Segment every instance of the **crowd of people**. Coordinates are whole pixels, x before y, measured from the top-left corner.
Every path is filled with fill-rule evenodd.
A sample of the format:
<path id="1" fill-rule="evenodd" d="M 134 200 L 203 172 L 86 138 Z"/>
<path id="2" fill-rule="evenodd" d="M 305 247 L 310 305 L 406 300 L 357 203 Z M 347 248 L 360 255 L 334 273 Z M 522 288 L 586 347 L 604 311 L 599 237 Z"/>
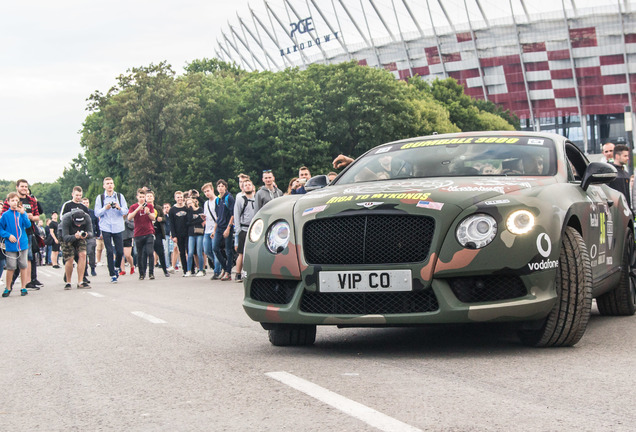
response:
<path id="1" fill-rule="evenodd" d="M 272 170 L 262 170 L 262 184 L 258 190 L 249 176 L 240 173 L 238 179 L 240 191 L 234 196 L 225 180 L 221 179 L 214 183 L 205 183 L 201 188 L 201 194 L 195 189 L 174 192 L 174 203 L 156 204 L 154 191 L 147 187 L 138 188 L 136 195 L 136 202 L 129 206 L 124 196 L 115 190 L 114 180 L 107 176 L 103 181 L 103 192 L 96 197 L 92 208 L 81 187 L 76 185 L 71 192 L 71 198 L 62 205 L 60 211 L 52 211 L 49 218 L 43 221 L 44 210 L 29 189 L 28 181 L 23 179 L 16 181 L 16 191 L 9 194 L 0 213 L 0 233 L 4 247 L 0 249 L 0 277 L 6 267 L 5 287 L 2 296 L 9 297 L 18 278 L 21 285 L 21 295 L 27 295 L 29 290 L 37 290 L 44 285 L 37 279 L 37 266 L 48 266 L 55 269 L 64 268 L 63 275 L 64 290 L 72 289 L 74 277 L 77 289 L 91 289 L 89 277 L 97 276 L 96 267 L 101 266 L 104 255 L 111 283 L 117 283 L 123 275 L 136 275 L 141 280 L 155 278 L 155 270 L 160 268 L 165 278 L 180 270 L 183 277 L 203 277 L 209 274 L 212 280 L 242 282 L 242 257 L 248 228 L 256 212 L 270 201 L 286 194 L 306 194 L 305 185 L 311 174 L 307 167 L 301 167 L 284 192 L 276 184 Z"/>

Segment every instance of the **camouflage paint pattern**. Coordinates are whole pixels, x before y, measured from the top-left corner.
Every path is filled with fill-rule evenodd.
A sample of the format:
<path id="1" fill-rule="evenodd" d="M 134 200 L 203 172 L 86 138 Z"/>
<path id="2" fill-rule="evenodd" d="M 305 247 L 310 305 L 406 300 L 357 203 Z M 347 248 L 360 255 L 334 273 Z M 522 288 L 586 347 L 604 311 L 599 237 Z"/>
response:
<path id="1" fill-rule="evenodd" d="M 593 279 L 597 281 L 617 270 L 620 265 L 626 231 L 633 228 L 632 214 L 620 193 L 603 184 L 591 185 L 585 192 L 578 181 L 572 181 L 565 153 L 565 138 L 553 134 L 510 132 L 442 134 L 385 144 L 391 146 L 445 139 L 477 139 L 481 137 L 523 137 L 552 139 L 556 148 L 557 168 L 554 176 L 485 176 L 420 178 L 328 186 L 304 195 L 284 196 L 269 203 L 253 218 L 263 220 L 265 228 L 257 242 L 246 239 L 244 258 L 244 309 L 253 321 L 268 323 L 347 325 L 412 325 L 426 323 L 450 323 L 536 320 L 547 316 L 556 301 L 556 275 L 561 246 L 561 236 L 566 226 L 573 226 L 581 233 L 590 255 Z M 314 219 L 329 218 L 345 213 L 371 214 L 381 208 L 388 209 L 393 213 L 428 216 L 435 220 L 435 229 L 427 259 L 423 262 L 385 265 L 309 265 L 305 260 L 302 248 L 303 225 Z M 300 312 L 302 293 L 319 291 L 319 271 L 406 269 L 411 271 L 415 289 L 434 290 L 440 308 L 435 312 L 379 315 L 325 315 Z M 463 303 L 454 295 L 447 282 L 447 278 L 480 276 L 494 274 L 519 275 L 527 289 L 527 295 L 521 298 L 478 303 Z M 456 229 L 462 220 L 475 213 L 487 213 L 497 221 L 498 229 L 493 242 L 480 249 L 469 249 L 461 246 L 456 237 Z M 259 302 L 250 297 L 251 282 L 257 278 L 297 280 L 297 288 L 290 303 L 282 305 Z M 291 225 L 290 244 L 279 254 L 271 253 L 266 246 L 267 228 L 280 219 Z M 521 209 L 529 210 L 535 217 L 535 226 L 528 234 L 515 235 L 506 228 L 506 219 L 512 212 Z M 428 207 L 417 206 L 423 200 Z"/>

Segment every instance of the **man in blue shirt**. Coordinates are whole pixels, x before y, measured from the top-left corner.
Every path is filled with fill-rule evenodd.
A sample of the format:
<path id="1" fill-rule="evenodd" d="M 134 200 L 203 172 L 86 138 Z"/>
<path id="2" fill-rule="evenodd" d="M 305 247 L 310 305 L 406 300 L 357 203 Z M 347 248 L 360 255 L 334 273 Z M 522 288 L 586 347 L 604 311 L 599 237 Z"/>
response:
<path id="1" fill-rule="evenodd" d="M 106 177 L 103 182 L 104 193 L 96 197 L 94 209 L 95 215 L 100 218 L 99 223 L 99 228 L 101 232 L 106 249 L 106 253 L 109 272 L 112 283 L 116 283 L 119 275 L 119 269 L 123 256 L 123 241 L 124 221 L 123 216 L 128 214 L 128 207 L 124 196 L 114 191 L 114 182 L 112 178 Z"/>
<path id="2" fill-rule="evenodd" d="M 233 265 L 233 222 L 234 218 L 233 213 L 235 203 L 234 199 L 228 190 L 228 185 L 225 180 L 221 179 L 217 181 L 217 188 L 218 196 L 215 201 L 216 203 L 216 226 L 214 236 L 213 249 L 215 255 L 220 262 L 223 269 L 221 276 L 221 281 L 231 280 L 231 272 Z M 221 253 L 221 241 L 225 242 L 225 256 Z"/>

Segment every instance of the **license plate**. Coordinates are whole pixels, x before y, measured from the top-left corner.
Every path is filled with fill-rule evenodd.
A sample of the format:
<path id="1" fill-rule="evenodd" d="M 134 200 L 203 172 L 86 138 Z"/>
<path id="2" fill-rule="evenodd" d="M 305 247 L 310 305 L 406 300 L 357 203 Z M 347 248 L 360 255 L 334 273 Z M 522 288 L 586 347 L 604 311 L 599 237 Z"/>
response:
<path id="1" fill-rule="evenodd" d="M 337 293 L 348 292 L 380 292 L 411 291 L 412 287 L 411 270 L 379 270 L 377 271 L 323 271 L 319 273 L 319 292 L 326 292 Z"/>

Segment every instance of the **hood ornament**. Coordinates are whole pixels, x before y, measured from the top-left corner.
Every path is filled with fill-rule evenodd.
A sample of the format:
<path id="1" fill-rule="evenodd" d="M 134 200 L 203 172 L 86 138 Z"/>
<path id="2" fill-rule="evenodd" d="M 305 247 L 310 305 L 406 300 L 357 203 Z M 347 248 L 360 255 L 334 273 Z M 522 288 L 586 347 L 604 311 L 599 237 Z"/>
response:
<path id="1" fill-rule="evenodd" d="M 361 203 L 357 203 L 357 205 L 368 209 L 374 207 L 384 204 L 384 202 L 363 202 Z"/>

